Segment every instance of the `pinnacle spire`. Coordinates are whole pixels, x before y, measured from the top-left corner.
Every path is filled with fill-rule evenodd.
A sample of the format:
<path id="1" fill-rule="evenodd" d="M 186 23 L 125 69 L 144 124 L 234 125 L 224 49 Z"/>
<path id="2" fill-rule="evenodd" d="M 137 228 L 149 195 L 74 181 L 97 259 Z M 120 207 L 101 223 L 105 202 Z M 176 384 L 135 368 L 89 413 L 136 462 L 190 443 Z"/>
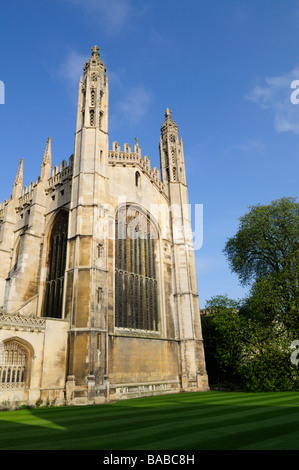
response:
<path id="1" fill-rule="evenodd" d="M 51 140 L 50 136 L 47 140 L 46 148 L 44 154 L 43 160 L 41 168 L 41 176 L 42 180 L 50 178 L 51 174 L 52 160 L 51 141 Z"/>
<path id="2" fill-rule="evenodd" d="M 165 121 L 167 124 L 171 124 L 176 126 L 176 125 L 173 120 L 172 117 L 172 111 L 168 108 L 167 107 L 165 114 Z"/>
<path id="3" fill-rule="evenodd" d="M 165 113 L 165 117 L 166 119 L 170 118 L 171 120 L 171 116 L 172 112 L 169 108 L 167 108 Z"/>
<path id="4" fill-rule="evenodd" d="M 23 158 L 21 158 L 18 169 L 14 184 L 16 186 L 21 185 L 19 186 L 23 186 L 23 162 L 24 162 Z"/>
<path id="5" fill-rule="evenodd" d="M 100 57 L 99 51 L 99 47 L 96 45 L 92 48 L 90 49 L 93 51 L 92 54 L 93 57 Z"/>
<path id="6" fill-rule="evenodd" d="M 165 121 L 161 129 L 162 133 L 169 131 L 167 130 L 172 130 L 176 132 L 176 133 L 178 132 L 178 128 L 177 124 L 173 121 L 172 116 L 172 111 L 168 108 L 167 107 L 165 114 Z"/>
<path id="7" fill-rule="evenodd" d="M 21 158 L 16 176 L 14 183 L 12 196 L 13 198 L 17 198 L 21 196 L 21 194 L 23 186 L 23 158 Z"/>
<path id="8" fill-rule="evenodd" d="M 47 140 L 47 143 L 46 148 L 44 154 L 43 161 L 43 165 L 52 165 L 52 156 L 51 143 L 51 139 L 50 136 Z"/>

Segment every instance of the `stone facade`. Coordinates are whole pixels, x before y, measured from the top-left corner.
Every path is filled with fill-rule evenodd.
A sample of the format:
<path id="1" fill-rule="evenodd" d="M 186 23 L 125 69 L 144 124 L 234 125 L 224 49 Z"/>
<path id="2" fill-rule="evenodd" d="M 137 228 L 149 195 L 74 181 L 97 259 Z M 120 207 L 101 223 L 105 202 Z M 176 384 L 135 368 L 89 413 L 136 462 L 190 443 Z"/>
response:
<path id="1" fill-rule="evenodd" d="M 166 110 L 160 141 L 161 174 L 157 168 L 152 169 L 149 158 L 142 155 L 137 138 L 133 150 L 127 143 L 122 150 L 116 141 L 109 151 L 108 132 L 108 81 L 105 68 L 96 45 L 90 59 L 84 66 L 84 76 L 80 78 L 74 154 L 59 167 L 52 168 L 51 138 L 47 142 L 39 179 L 23 188 L 23 159 L 20 163 L 11 196 L 0 208 L 0 402 L 6 400 L 32 403 L 38 400 L 70 404 L 101 403 L 124 398 L 176 392 L 208 390 L 202 335 L 184 158 L 183 145 L 170 111 Z"/>

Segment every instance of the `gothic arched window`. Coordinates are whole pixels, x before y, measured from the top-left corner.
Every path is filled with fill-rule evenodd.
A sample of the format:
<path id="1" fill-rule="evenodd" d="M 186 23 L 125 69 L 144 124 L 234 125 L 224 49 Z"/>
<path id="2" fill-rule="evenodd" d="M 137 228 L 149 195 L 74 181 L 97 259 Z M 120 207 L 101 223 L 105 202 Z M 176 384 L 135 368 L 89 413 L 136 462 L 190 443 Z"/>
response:
<path id="1" fill-rule="evenodd" d="M 29 351 L 21 344 L 18 341 L 12 340 L 4 343 L 4 344 L 0 351 L 0 388 L 24 388 L 28 383 L 29 375 L 28 371 L 29 357 Z"/>
<path id="2" fill-rule="evenodd" d="M 64 277 L 66 262 L 67 238 L 68 226 L 68 213 L 63 210 L 57 217 L 53 225 L 49 238 L 47 262 L 48 274 L 46 284 L 44 308 L 44 316 L 48 317 L 61 318 L 62 316 L 62 300 Z"/>
<path id="3" fill-rule="evenodd" d="M 115 234 L 115 326 L 121 328 L 126 328 L 138 330 L 159 331 L 158 271 L 157 267 L 158 235 L 157 229 L 148 216 L 145 215 L 138 207 L 128 206 L 118 210 L 116 217 Z"/>

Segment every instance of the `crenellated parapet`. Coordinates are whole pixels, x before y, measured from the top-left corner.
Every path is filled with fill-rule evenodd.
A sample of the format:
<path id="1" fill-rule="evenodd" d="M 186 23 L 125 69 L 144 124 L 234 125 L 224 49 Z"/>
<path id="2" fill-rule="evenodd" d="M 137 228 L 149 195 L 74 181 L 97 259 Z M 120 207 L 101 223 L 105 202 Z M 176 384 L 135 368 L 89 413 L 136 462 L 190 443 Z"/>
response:
<path id="1" fill-rule="evenodd" d="M 34 189 L 36 185 L 33 183 L 31 183 L 30 187 L 24 186 L 23 190 L 22 195 L 19 199 L 18 204 L 16 208 L 16 212 L 18 212 L 22 209 L 30 205 L 31 205 L 33 198 L 34 193 Z"/>
<path id="2" fill-rule="evenodd" d="M 47 183 L 46 192 L 47 193 L 54 190 L 58 187 L 70 180 L 71 180 L 73 173 L 73 156 L 72 154 L 69 160 L 69 165 L 67 165 L 67 163 L 64 159 L 60 167 L 56 166 L 53 168 L 52 175 L 49 179 Z"/>
<path id="3" fill-rule="evenodd" d="M 0 203 L 0 223 L 4 221 L 7 208 L 8 208 L 11 201 L 13 200 L 12 196 L 11 195 L 9 199 L 4 199 L 3 203 L 4 204 Z"/>
<path id="4" fill-rule="evenodd" d="M 66 160 L 63 160 L 60 167 L 54 166 L 51 177 L 47 181 L 45 184 L 45 193 L 47 194 L 53 191 L 66 182 L 71 180 L 73 172 L 73 156 L 72 154 L 69 160 L 69 164 L 67 164 Z M 37 187 L 42 180 L 40 176 L 35 183 L 31 182 L 30 186 L 24 186 L 23 188 L 21 197 L 18 199 L 18 203 L 16 208 L 16 212 L 18 212 L 30 205 L 31 205 L 34 197 L 34 193 Z M 0 221 L 4 214 L 3 208 L 0 205 Z"/>
<path id="5" fill-rule="evenodd" d="M 0 223 L 6 220 L 6 209 L 12 206 L 12 210 L 18 213 L 32 204 L 36 190 L 37 190 L 43 182 L 44 186 L 44 190 L 46 195 L 54 191 L 59 187 L 72 179 L 73 171 L 74 156 L 70 155 L 69 162 L 63 160 L 60 166 L 56 166 L 52 167 L 51 138 L 48 138 L 46 148 L 43 159 L 41 173 L 36 182 L 32 181 L 29 186 L 23 186 L 23 172 L 24 160 L 21 158 L 19 165 L 13 188 L 13 192 L 9 199 L 5 199 L 2 204 L 0 201 Z"/>
<path id="6" fill-rule="evenodd" d="M 145 156 L 142 158 L 141 154 L 141 150 L 138 144 L 138 140 L 136 138 L 136 142 L 133 152 L 131 148 L 126 142 L 124 145 L 124 150 L 122 151 L 117 141 L 113 141 L 113 150 L 108 151 L 108 163 L 113 166 L 128 166 L 139 167 L 150 179 L 154 185 L 158 188 L 160 192 L 165 192 L 165 186 L 160 178 L 160 173 L 158 167 L 151 168 L 149 156 Z"/>

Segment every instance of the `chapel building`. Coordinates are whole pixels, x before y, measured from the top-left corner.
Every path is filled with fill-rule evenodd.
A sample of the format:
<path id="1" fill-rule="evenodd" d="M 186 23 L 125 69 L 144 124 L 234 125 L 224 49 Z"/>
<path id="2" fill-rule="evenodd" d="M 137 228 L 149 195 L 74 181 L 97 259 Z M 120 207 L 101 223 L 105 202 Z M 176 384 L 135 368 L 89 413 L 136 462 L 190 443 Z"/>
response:
<path id="1" fill-rule="evenodd" d="M 137 138 L 132 150 L 127 143 L 122 150 L 116 141 L 109 149 L 108 132 L 108 82 L 105 65 L 100 58 L 99 48 L 95 46 L 79 83 L 77 121 L 73 155 L 59 167 L 52 167 L 51 138 L 47 142 L 39 178 L 28 187 L 23 186 L 23 160 L 20 161 L 11 196 L 0 207 L 0 401 L 34 403 L 41 400 L 45 403 L 67 404 L 102 403 L 125 398 L 186 391 L 208 391 L 200 316 L 193 242 L 185 172 L 183 145 L 170 111 L 166 110 L 159 146 L 160 150 L 161 171 L 151 167 L 149 157 L 142 157 Z"/>

